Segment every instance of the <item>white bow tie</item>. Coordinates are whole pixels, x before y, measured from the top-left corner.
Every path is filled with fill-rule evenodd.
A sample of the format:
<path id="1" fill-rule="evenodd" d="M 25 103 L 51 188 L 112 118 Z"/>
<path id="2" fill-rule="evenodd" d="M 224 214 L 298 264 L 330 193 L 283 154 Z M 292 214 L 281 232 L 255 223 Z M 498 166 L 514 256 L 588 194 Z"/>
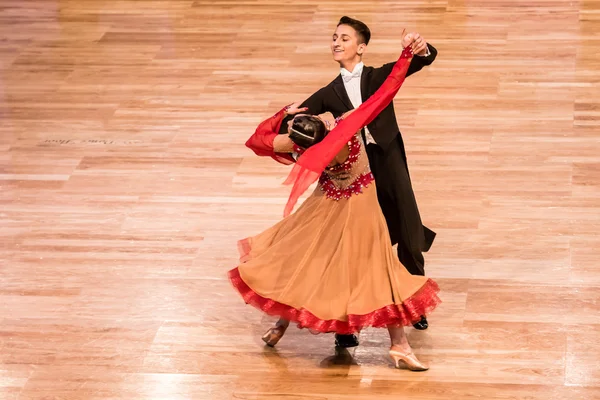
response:
<path id="1" fill-rule="evenodd" d="M 360 78 L 361 76 L 362 71 L 360 71 L 360 70 L 353 73 L 350 73 L 345 70 L 344 69 L 341 73 L 344 82 L 349 82 L 353 79 L 356 78 Z"/>

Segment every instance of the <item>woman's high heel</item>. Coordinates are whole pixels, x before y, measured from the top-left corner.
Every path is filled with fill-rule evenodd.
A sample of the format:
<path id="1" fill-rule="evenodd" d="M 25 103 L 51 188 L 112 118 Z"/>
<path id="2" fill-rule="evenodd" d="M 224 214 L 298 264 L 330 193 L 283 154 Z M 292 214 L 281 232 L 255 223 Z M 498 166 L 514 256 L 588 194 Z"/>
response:
<path id="1" fill-rule="evenodd" d="M 267 346 L 274 347 L 279 341 L 283 336 L 285 332 L 287 327 L 277 326 L 273 328 L 271 328 L 263 335 L 262 339 L 266 344 Z"/>
<path id="2" fill-rule="evenodd" d="M 409 370 L 414 371 L 425 371 L 429 369 L 428 366 L 420 362 L 412 351 L 409 353 L 403 353 L 399 351 L 394 350 L 390 350 L 389 354 L 394 361 L 396 368 L 400 368 L 400 362 L 402 362 L 406 365 Z"/>

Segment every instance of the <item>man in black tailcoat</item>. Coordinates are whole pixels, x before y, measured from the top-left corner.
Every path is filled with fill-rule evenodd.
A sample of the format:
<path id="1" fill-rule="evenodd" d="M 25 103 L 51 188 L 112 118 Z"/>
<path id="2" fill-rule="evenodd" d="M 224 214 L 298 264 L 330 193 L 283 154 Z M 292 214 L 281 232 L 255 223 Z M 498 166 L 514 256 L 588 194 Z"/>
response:
<path id="1" fill-rule="evenodd" d="M 424 275 L 424 258 L 422 253 L 428 251 L 435 237 L 435 233 L 422 224 L 417 204 L 410 180 L 404 144 L 398 126 L 392 101 L 363 131 L 363 135 L 371 168 L 376 182 L 378 199 L 387 223 L 392 243 L 397 245 L 399 259 L 409 272 L 415 275 Z M 332 37 L 331 48 L 334 60 L 340 64 L 340 74 L 329 84 L 319 90 L 302 103 L 300 107 L 307 107 L 310 114 L 320 114 L 330 111 L 336 118 L 356 108 L 373 94 L 383 83 L 393 68 L 395 61 L 386 64 L 378 68 L 364 66 L 362 58 L 370 39 L 370 30 L 363 22 L 347 17 L 342 17 Z M 437 50 L 429 44 L 417 33 L 409 33 L 402 38 L 402 46 L 412 46 L 415 55 L 407 72 L 408 76 L 431 64 L 437 56 Z M 336 335 L 336 345 L 343 347 L 353 347 L 358 345 L 358 340 L 355 335 Z M 423 318 L 413 326 L 418 329 L 426 329 L 429 323 Z M 287 133 L 285 120 L 280 133 Z"/>

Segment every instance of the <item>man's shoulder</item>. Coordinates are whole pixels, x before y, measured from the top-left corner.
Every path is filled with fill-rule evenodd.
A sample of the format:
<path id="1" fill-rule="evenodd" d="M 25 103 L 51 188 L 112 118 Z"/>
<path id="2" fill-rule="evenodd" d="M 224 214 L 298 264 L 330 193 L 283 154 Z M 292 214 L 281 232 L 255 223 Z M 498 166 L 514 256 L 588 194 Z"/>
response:
<path id="1" fill-rule="evenodd" d="M 341 82 L 341 78 L 339 74 L 335 77 L 335 78 L 315 92 L 314 91 L 314 95 L 318 95 L 323 96 L 327 94 L 332 91 L 335 85 L 338 81 Z"/>
<path id="2" fill-rule="evenodd" d="M 321 90 L 326 90 L 331 88 L 336 82 L 341 81 L 341 75 L 338 73 L 329 83 L 320 89 Z"/>
<path id="3" fill-rule="evenodd" d="M 369 73 L 371 72 L 379 69 L 383 67 L 382 66 L 378 67 L 371 66 L 367 66 L 365 65 L 363 69 L 363 73 Z"/>
<path id="4" fill-rule="evenodd" d="M 364 71 L 375 71 L 383 69 L 387 67 L 395 65 L 396 61 L 390 61 L 392 62 L 388 62 L 376 67 L 374 66 L 365 66 L 363 70 Z"/>

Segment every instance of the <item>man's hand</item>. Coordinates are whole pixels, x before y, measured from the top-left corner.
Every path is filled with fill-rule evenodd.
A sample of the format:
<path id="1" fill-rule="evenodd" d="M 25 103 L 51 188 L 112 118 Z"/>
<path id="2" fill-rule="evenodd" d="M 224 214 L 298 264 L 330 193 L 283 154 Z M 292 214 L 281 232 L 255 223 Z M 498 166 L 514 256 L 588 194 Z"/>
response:
<path id="1" fill-rule="evenodd" d="M 426 40 L 419 35 L 420 34 L 414 32 L 412 40 L 413 38 L 412 45 L 413 53 L 420 56 L 424 56 L 428 53 L 428 48 Z"/>
<path id="2" fill-rule="evenodd" d="M 414 54 L 421 56 L 426 56 L 428 52 L 427 42 L 417 33 L 411 33 L 405 34 L 405 30 L 403 30 L 402 35 L 402 39 L 401 43 L 404 48 L 411 46 Z"/>

